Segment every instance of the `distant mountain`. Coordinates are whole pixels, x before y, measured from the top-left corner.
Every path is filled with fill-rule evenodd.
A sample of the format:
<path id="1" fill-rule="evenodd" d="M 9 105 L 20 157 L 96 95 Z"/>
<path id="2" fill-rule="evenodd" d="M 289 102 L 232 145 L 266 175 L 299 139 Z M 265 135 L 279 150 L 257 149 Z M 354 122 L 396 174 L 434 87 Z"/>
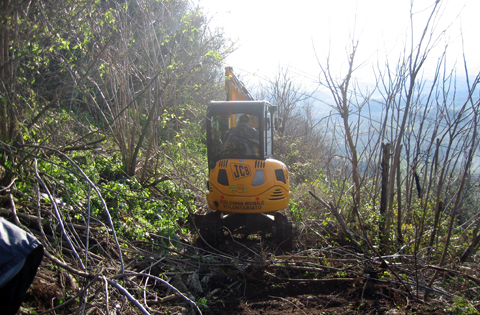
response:
<path id="1" fill-rule="evenodd" d="M 337 111 L 332 108 L 336 105 L 334 99 L 329 91 L 325 90 L 319 90 L 312 94 L 314 118 L 320 119 L 332 113 L 337 113 Z M 363 107 L 361 113 L 362 117 L 369 118 L 380 121 L 385 113 L 385 101 L 380 93 L 375 93 L 371 98 L 368 104 Z M 457 83 L 455 94 L 452 89 L 449 93 L 449 99 L 446 100 L 450 103 L 455 102 L 455 108 L 459 108 L 467 101 L 469 93 L 465 83 L 465 81 Z M 430 104 L 437 104 L 433 99 L 428 100 L 431 84 L 431 82 L 426 82 L 424 90 L 420 97 L 421 102 L 425 102 L 429 101 Z M 352 119 L 358 119 L 358 117 L 354 117 L 360 113 L 355 111 L 355 107 L 352 106 L 352 111 L 350 115 Z M 435 110 L 430 110 L 429 116 L 434 115 L 430 118 L 435 118 Z M 435 91 L 438 96 L 440 91 Z M 359 96 L 359 101 L 361 101 L 361 96 Z M 440 98 L 439 100 L 443 102 Z"/>
<path id="2" fill-rule="evenodd" d="M 426 150 L 431 144 L 432 139 L 444 135 L 440 150 L 441 155 L 444 150 L 445 144 L 449 139 L 449 125 L 457 114 L 460 109 L 468 99 L 469 94 L 465 84 L 457 83 L 454 94 L 453 87 L 446 93 L 437 89 L 434 93 L 430 93 L 430 87 L 427 83 L 422 94 L 416 96 L 411 108 L 410 114 L 418 113 L 417 119 L 408 121 L 405 137 L 418 137 L 422 139 L 421 150 Z M 375 130 L 379 130 L 385 115 L 385 102 L 382 96 L 378 93 L 371 97 L 369 102 L 358 113 L 358 109 L 352 106 L 349 115 L 349 121 L 354 124 L 360 120 L 360 126 L 354 130 L 359 133 L 358 145 L 357 149 L 361 151 L 373 141 L 374 142 L 378 139 L 378 135 Z M 335 102 L 331 94 L 327 91 L 316 91 L 313 95 L 313 102 L 312 102 L 314 117 L 319 120 L 335 113 L 334 120 L 340 120 L 338 113 L 334 108 Z M 448 104 L 448 112 L 438 112 L 440 105 L 444 103 Z M 474 161 L 474 167 L 480 167 L 480 156 L 475 156 Z M 392 121 L 387 121 L 387 128 L 395 128 L 394 130 L 389 129 L 395 133 L 397 122 L 393 122 L 394 126 L 388 126 Z M 433 137 L 434 126 L 438 124 L 438 136 Z M 472 115 L 460 123 L 460 126 L 471 121 Z M 344 150 L 344 144 L 337 142 L 338 150 L 340 151 Z M 467 112 L 462 116 L 466 118 L 470 111 L 467 105 Z M 476 91 L 474 101 L 478 101 L 478 91 Z M 421 135 L 418 135 L 421 123 L 423 124 Z M 458 141 L 466 141 L 463 137 L 457 137 Z M 430 108 L 424 108 L 428 102 Z M 339 123 L 338 126 L 343 126 L 343 123 Z M 447 99 L 443 100 L 445 94 Z M 388 136 L 392 132 L 387 132 Z M 336 138 L 338 142 L 341 138 Z M 359 97 L 359 103 L 362 99 Z M 457 143 L 453 146 L 456 147 Z"/>

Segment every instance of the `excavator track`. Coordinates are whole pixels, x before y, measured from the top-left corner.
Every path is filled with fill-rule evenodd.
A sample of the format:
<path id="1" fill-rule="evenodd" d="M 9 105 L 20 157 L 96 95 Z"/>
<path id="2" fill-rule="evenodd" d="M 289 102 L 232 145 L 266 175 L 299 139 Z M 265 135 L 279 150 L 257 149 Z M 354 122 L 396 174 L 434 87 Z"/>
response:
<path id="1" fill-rule="evenodd" d="M 212 211 L 208 213 L 203 215 L 193 214 L 193 227 L 195 227 L 201 239 L 205 242 L 212 246 L 215 246 L 221 242 L 223 234 L 223 225 L 220 211 Z"/>
<path id="2" fill-rule="evenodd" d="M 282 211 L 275 212 L 275 216 L 273 230 L 273 237 L 277 246 L 281 247 L 282 249 L 289 250 L 292 248 L 293 242 L 293 225 L 290 213 L 287 209 Z"/>
<path id="3" fill-rule="evenodd" d="M 277 248 L 288 251 L 292 250 L 294 236 L 291 216 L 288 209 L 269 214 L 239 214 L 235 213 L 222 215 L 221 211 L 213 211 L 203 215 L 194 214 L 194 218 L 195 226 L 198 232 L 200 239 L 214 247 L 220 244 L 227 233 L 234 235 L 242 235 L 245 240 L 249 235 L 260 233 L 264 238 L 267 233 L 271 232 L 273 242 Z"/>

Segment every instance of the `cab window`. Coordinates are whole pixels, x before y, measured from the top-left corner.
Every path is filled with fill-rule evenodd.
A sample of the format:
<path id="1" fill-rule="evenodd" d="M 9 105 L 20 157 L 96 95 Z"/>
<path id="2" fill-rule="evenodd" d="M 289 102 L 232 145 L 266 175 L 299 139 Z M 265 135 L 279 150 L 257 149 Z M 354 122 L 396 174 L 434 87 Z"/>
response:
<path id="1" fill-rule="evenodd" d="M 273 140 L 272 142 L 273 135 L 272 120 L 272 116 L 269 110 L 268 110 L 266 111 L 265 112 L 265 157 L 269 157 L 273 156 Z"/>
<path id="2" fill-rule="evenodd" d="M 214 160 L 227 159 L 237 159 L 245 158 L 256 159 L 260 158 L 259 145 L 259 117 L 245 113 L 234 113 L 214 115 L 211 118 L 211 152 Z"/>

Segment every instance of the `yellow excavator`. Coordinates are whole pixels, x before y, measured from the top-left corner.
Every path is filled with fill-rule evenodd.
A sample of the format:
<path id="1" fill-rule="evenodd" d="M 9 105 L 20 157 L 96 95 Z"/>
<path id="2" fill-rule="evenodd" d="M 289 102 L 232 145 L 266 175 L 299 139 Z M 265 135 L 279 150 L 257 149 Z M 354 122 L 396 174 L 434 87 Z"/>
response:
<path id="1" fill-rule="evenodd" d="M 213 210 L 205 218 L 198 231 L 207 242 L 217 242 L 223 235 L 225 228 L 232 232 L 236 231 L 245 235 L 255 232 L 271 232 L 276 244 L 290 248 L 292 240 L 292 223 L 287 208 L 289 200 L 289 174 L 286 165 L 280 161 L 273 159 L 274 137 L 282 122 L 277 117 L 277 106 L 264 101 L 255 101 L 241 81 L 234 75 L 231 67 L 227 67 L 225 77 L 226 101 L 211 101 L 207 109 L 207 142 L 209 175 L 206 195 L 209 208 Z"/>

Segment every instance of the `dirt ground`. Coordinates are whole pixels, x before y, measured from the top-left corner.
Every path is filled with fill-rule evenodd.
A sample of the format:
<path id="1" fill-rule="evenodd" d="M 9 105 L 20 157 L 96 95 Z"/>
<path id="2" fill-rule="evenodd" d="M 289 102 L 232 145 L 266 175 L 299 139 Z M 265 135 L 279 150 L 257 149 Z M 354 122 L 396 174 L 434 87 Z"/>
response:
<path id="1" fill-rule="evenodd" d="M 214 250 L 198 241 L 194 246 L 183 251 L 183 257 L 198 257 L 199 252 L 203 253 L 203 259 L 212 262 L 199 266 L 197 270 L 201 285 L 200 290 L 195 290 L 188 282 L 186 274 L 192 274 L 192 269 L 186 270 L 185 266 L 176 278 L 181 282 L 170 281 L 182 292 L 196 301 L 202 314 L 391 314 L 462 314 L 447 308 L 448 303 L 439 303 L 439 296 L 433 296 L 433 300 L 425 301 L 417 296 L 414 292 L 407 293 L 404 287 L 391 277 L 386 279 L 381 276 L 386 268 L 379 263 L 368 263 L 348 247 L 332 247 L 327 250 L 297 249 L 288 252 L 275 248 L 268 238 L 255 237 L 246 239 L 233 237 L 218 243 Z M 53 265 L 48 259 L 44 259 L 43 265 L 29 291 L 25 302 L 19 314 L 37 314 L 57 306 L 69 299 L 80 288 L 69 274 Z M 200 313 L 177 297 L 169 294 L 168 290 L 156 290 L 162 298 L 159 303 L 148 303 L 150 314 L 195 314 Z M 94 295 L 92 295 L 88 314 L 106 314 L 99 308 L 95 309 Z M 75 302 L 71 306 L 56 310 L 54 314 L 70 314 L 75 312 Z M 115 314 L 141 314 L 130 306 L 129 308 L 118 309 Z M 167 272 L 167 264 L 151 270 L 152 274 L 156 273 L 175 274 L 171 270 Z M 138 263 L 134 269 L 144 269 L 145 264 Z M 231 256 L 238 260 L 232 264 Z"/>
<path id="2" fill-rule="evenodd" d="M 341 281 L 337 283 L 279 283 L 267 280 L 247 281 L 241 281 L 218 277 L 212 285 L 220 289 L 219 291 L 211 290 L 207 295 L 211 295 L 208 304 L 201 308 L 202 314 L 261 314 L 265 315 L 274 314 L 417 314 L 454 314 L 438 307 L 410 301 L 405 297 L 397 293 L 386 285 L 357 281 Z M 21 309 L 17 314 L 33 314 L 48 310 L 57 304 L 62 295 L 62 289 L 56 284 L 52 284 L 51 280 L 56 278 L 45 279 L 48 275 L 44 273 L 42 277 L 37 277 L 34 282 Z M 195 314 L 194 310 L 185 305 L 176 306 L 178 301 L 162 307 L 164 314 Z M 56 314 L 69 314 L 69 311 L 57 311 Z"/>
<path id="3" fill-rule="evenodd" d="M 277 314 L 423 314 L 453 314 L 454 312 L 446 310 L 442 307 L 412 297 L 406 296 L 404 291 L 389 281 L 380 279 L 377 275 L 383 271 L 381 265 L 373 267 L 360 266 L 367 269 L 371 276 L 371 280 L 359 277 L 357 272 L 346 272 L 342 274 L 328 272 L 315 272 L 308 269 L 293 268 L 304 264 L 298 264 L 298 259 L 292 258 L 293 263 L 280 270 L 272 269 L 268 267 L 248 271 L 245 278 L 222 276 L 215 279 L 215 283 L 210 283 L 211 287 L 220 288 L 214 295 L 210 290 L 208 308 L 203 310 L 203 314 L 260 314 L 264 315 Z M 253 240 L 238 239 L 238 243 L 232 244 L 232 242 L 217 244 L 222 251 L 239 256 L 248 252 L 242 245 L 254 252 L 260 252 L 258 238 Z M 283 258 L 296 253 L 276 249 L 276 258 Z M 331 263 L 332 268 L 339 267 L 344 262 Z M 331 261 L 335 260 L 333 253 Z"/>
<path id="4" fill-rule="evenodd" d="M 334 284 L 304 283 L 275 284 L 265 283 L 251 284 L 238 288 L 237 293 L 233 292 L 211 304 L 203 314 L 330 314 L 449 314 L 437 308 L 420 305 L 408 305 L 408 301 L 403 297 L 393 292 L 386 285 L 366 284 L 357 281 L 351 282 L 341 282 Z"/>

